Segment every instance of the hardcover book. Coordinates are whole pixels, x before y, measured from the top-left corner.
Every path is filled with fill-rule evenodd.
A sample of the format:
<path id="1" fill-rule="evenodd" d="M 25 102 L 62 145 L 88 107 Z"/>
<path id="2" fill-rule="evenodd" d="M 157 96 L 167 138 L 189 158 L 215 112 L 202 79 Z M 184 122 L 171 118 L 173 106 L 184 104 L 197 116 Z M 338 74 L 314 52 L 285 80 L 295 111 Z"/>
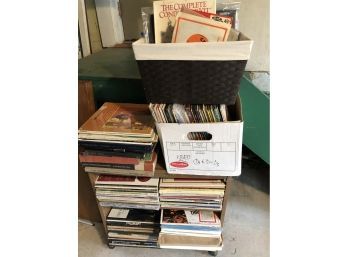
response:
<path id="1" fill-rule="evenodd" d="M 175 23 L 175 18 L 178 13 L 183 7 L 204 12 L 216 13 L 216 0 L 162 0 L 158 1 L 154 1 L 153 4 L 154 14 L 155 36 L 155 43 L 170 43 L 171 41 Z"/>
<path id="2" fill-rule="evenodd" d="M 159 178 L 138 177 L 126 176 L 117 176 L 99 175 L 95 183 L 96 185 L 101 184 L 108 185 L 106 184 L 117 185 L 122 185 L 141 186 L 145 186 L 158 187 Z"/>
<path id="3" fill-rule="evenodd" d="M 91 116 L 79 129 L 79 138 L 92 139 L 91 135 L 104 135 L 111 136 L 113 140 L 117 140 L 117 136 L 122 140 L 137 141 L 137 139 L 142 139 L 147 138 L 151 141 L 153 141 L 154 135 L 154 127 L 155 125 L 147 105 L 143 104 L 122 104 L 106 102 L 100 107 L 98 111 Z"/>
<path id="4" fill-rule="evenodd" d="M 176 21 L 175 25 L 172 39 L 172 43 L 179 43 L 202 42 L 222 42 L 227 41 L 231 27 L 230 24 L 217 21 L 208 18 L 190 14 L 182 12 L 179 12 L 176 17 Z"/>
<path id="5" fill-rule="evenodd" d="M 103 156 L 83 155 L 79 155 L 80 162 L 83 166 L 96 167 L 103 167 L 119 169 L 125 169 L 143 171 L 154 171 L 157 161 L 157 155 L 154 151 L 152 155 L 152 160 L 148 161 L 140 160 L 142 159 L 123 157 L 113 156 L 107 157 L 109 156 Z"/>

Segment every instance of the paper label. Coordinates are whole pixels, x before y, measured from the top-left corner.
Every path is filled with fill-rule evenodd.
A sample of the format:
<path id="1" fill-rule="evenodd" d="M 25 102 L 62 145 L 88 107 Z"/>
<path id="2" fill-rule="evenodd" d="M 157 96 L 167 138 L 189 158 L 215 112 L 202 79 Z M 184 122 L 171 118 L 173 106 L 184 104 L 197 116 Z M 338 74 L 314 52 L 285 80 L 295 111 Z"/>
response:
<path id="1" fill-rule="evenodd" d="M 110 212 L 109 216 L 107 217 L 114 218 L 126 218 L 129 212 L 129 209 L 112 209 Z"/>
<path id="2" fill-rule="evenodd" d="M 199 211 L 199 218 L 200 222 L 216 222 L 215 215 L 212 211 L 205 211 L 201 210 L 203 211 Z"/>
<path id="3" fill-rule="evenodd" d="M 167 163 L 169 163 L 169 169 L 172 171 L 180 170 L 184 170 L 215 171 L 235 171 L 236 167 L 236 156 L 237 146 L 236 142 L 166 142 L 167 159 Z"/>

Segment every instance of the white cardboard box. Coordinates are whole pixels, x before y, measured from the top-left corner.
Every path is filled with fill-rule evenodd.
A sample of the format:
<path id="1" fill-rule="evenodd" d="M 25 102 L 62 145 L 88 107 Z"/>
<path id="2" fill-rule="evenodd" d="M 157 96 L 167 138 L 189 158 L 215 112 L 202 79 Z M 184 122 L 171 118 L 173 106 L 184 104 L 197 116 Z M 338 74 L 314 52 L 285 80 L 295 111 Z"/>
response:
<path id="1" fill-rule="evenodd" d="M 243 121 L 241 104 L 239 96 L 238 97 L 234 109 L 235 112 L 233 121 L 214 123 L 192 123 L 188 124 L 166 123 L 156 123 L 156 127 L 160 139 L 162 150 L 165 160 L 167 172 L 171 174 L 201 175 L 222 176 L 239 176 L 241 172 L 242 140 L 243 134 Z M 212 136 L 211 140 L 189 140 L 187 136 L 188 132 L 209 132 Z"/>

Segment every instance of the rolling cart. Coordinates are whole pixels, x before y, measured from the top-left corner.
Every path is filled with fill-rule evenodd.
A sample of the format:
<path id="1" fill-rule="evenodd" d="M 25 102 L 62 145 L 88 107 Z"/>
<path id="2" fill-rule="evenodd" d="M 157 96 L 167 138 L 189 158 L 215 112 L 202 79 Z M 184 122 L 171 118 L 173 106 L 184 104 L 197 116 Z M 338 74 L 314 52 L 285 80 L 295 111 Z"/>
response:
<path id="1" fill-rule="evenodd" d="M 163 154 L 159 153 L 159 158 L 155 170 L 154 177 L 157 178 L 195 178 L 218 179 L 223 179 L 226 184 L 224 197 L 221 212 L 218 213 L 221 221 L 221 227 L 223 228 L 224 219 L 226 214 L 228 200 L 231 190 L 232 177 L 210 176 L 186 175 L 172 174 L 168 174 L 165 168 L 164 160 L 162 155 Z M 108 232 L 107 229 L 106 220 L 109 213 L 112 207 L 101 207 L 97 199 L 98 208 L 100 213 L 104 228 L 105 232 L 106 237 Z M 99 174 L 104 174 L 102 173 L 88 173 L 88 174 L 93 190 L 95 190 L 95 182 Z M 217 256 L 219 251 L 208 251 L 209 254 L 213 256 Z M 116 247 L 114 246 L 109 246 L 110 250 Z M 160 246 L 156 247 L 160 249 Z M 131 247 L 133 246 L 128 246 Z"/>

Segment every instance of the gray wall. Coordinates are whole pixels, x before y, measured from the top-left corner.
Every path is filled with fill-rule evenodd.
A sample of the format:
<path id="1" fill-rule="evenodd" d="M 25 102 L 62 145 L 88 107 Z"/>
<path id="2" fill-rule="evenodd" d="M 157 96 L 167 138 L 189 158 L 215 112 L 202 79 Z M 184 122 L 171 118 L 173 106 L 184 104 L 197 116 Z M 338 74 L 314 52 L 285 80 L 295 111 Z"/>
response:
<path id="1" fill-rule="evenodd" d="M 270 19 L 270 5 L 269 0 L 238 0 L 241 2 L 241 6 L 239 19 L 240 29 L 243 33 L 253 40 L 254 40 L 253 50 L 252 51 L 250 60 L 248 62 L 246 70 L 250 71 L 269 71 L 270 61 L 269 63 L 270 46 L 269 39 L 270 31 L 269 27 Z M 219 3 L 224 1 L 218 0 Z"/>

